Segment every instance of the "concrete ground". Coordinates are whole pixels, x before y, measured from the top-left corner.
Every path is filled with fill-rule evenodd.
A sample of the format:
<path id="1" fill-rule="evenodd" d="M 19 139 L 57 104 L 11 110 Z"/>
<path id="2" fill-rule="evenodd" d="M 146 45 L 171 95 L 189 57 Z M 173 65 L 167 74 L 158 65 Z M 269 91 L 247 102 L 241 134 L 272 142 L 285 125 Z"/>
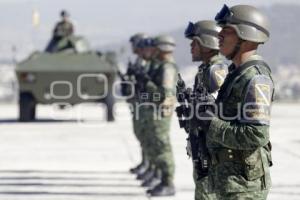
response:
<path id="1" fill-rule="evenodd" d="M 49 106 L 38 106 L 38 121 L 33 123 L 17 123 L 17 105 L 9 105 L 0 105 L 0 200 L 140 200 L 149 199 L 145 194 L 145 189 L 139 186 L 140 182 L 136 180 L 134 176 L 128 173 L 128 169 L 139 162 L 139 146 L 132 132 L 132 126 L 129 112 L 125 103 L 117 106 L 117 120 L 113 123 L 107 123 L 100 119 L 102 110 L 99 106 L 91 105 L 85 105 L 62 111 L 54 109 Z M 274 165 L 271 170 L 273 182 L 273 187 L 268 199 L 273 200 L 300 200 L 300 136 L 298 132 L 300 128 L 300 105 L 294 104 L 281 104 L 273 106 L 273 114 L 271 130 L 271 140 L 273 144 L 273 157 Z M 172 126 L 171 135 L 176 163 L 176 174 L 175 181 L 177 192 L 176 197 L 166 198 L 151 198 L 153 199 L 184 200 L 193 199 L 193 187 L 191 161 L 187 158 L 185 150 L 185 132 L 178 128 L 177 118 L 174 118 Z"/>

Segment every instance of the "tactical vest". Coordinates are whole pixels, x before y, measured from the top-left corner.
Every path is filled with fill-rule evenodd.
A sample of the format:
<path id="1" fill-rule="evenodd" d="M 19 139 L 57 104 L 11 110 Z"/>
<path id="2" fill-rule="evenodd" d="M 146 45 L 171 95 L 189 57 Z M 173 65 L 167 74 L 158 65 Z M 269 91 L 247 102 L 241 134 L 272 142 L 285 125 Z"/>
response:
<path id="1" fill-rule="evenodd" d="M 260 60 L 254 60 L 246 63 L 233 71 L 233 65 L 229 67 L 231 67 L 231 72 L 227 76 L 224 83 L 221 87 L 216 102 L 218 104 L 222 103 L 222 115 L 218 114 L 220 119 L 224 116 L 226 117 L 225 121 L 229 121 L 227 117 L 233 117 L 237 115 L 239 108 L 237 104 L 238 103 L 245 101 L 245 93 L 248 88 L 246 87 L 249 83 L 249 80 L 245 78 L 241 78 L 247 73 L 253 73 L 267 77 L 273 83 L 271 75 L 271 71 L 268 65 L 264 62 Z M 217 145 L 217 143 L 215 147 L 210 146 L 210 152 L 213 165 L 229 162 L 235 163 L 239 163 L 243 166 L 244 170 L 243 174 L 247 180 L 251 181 L 264 176 L 266 170 L 272 165 L 271 152 L 271 144 L 270 142 L 265 146 L 260 148 L 249 150 L 238 150 L 226 148 L 222 146 Z M 273 101 L 274 92 L 274 88 L 273 86 L 272 95 L 271 101 Z M 232 122 L 238 121 L 238 119 L 231 119 Z M 263 125 L 270 125 L 262 121 Z M 265 182 L 268 180 L 265 177 Z M 268 159 L 264 159 L 265 156 Z M 269 183 L 264 183 L 268 185 Z"/>

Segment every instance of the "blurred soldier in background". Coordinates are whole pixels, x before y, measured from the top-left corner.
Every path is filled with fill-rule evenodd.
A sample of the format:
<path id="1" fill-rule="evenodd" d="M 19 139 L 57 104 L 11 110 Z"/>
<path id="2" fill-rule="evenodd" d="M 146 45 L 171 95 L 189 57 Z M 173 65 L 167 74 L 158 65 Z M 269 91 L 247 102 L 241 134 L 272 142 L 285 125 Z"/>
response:
<path id="1" fill-rule="evenodd" d="M 138 92 L 139 90 L 138 88 L 139 84 L 136 79 L 136 72 L 141 69 L 145 68 L 147 63 L 143 56 L 144 56 L 143 39 L 146 38 L 146 34 L 142 33 L 137 33 L 130 38 L 131 48 L 132 46 L 132 51 L 136 56 L 134 63 L 129 62 L 126 74 L 121 76 L 122 80 L 121 89 L 122 95 L 129 97 L 126 101 L 130 104 L 130 108 L 132 112 L 133 127 L 133 131 L 141 146 L 141 156 L 142 160 L 140 164 L 135 167 L 130 169 L 130 173 L 142 174 L 148 169 L 149 165 L 148 159 L 146 157 L 142 134 L 141 129 L 143 125 L 141 120 L 136 118 L 136 107 L 139 101 L 138 96 L 139 96 Z"/>
<path id="2" fill-rule="evenodd" d="M 195 77 L 195 81 L 192 93 L 197 100 L 194 102 L 190 102 L 189 109 L 194 115 L 197 111 L 197 104 L 203 103 L 199 97 L 206 95 L 210 96 L 215 95 L 211 98 L 213 103 L 220 86 L 222 85 L 227 74 L 227 67 L 219 53 L 218 34 L 221 29 L 214 21 L 205 20 L 194 23 L 189 22 L 189 24 L 185 31 L 185 37 L 191 40 L 191 48 L 192 60 L 195 62 L 202 62 Z M 215 199 L 215 196 L 208 187 L 208 178 L 207 174 L 209 165 L 211 165 L 205 141 L 205 133 L 197 128 L 197 121 L 195 116 L 185 122 L 186 127 L 184 127 L 187 131 L 189 135 L 187 141 L 188 141 L 187 152 L 193 161 L 193 175 L 196 186 L 195 191 L 195 199 L 198 200 Z"/>
<path id="3" fill-rule="evenodd" d="M 74 31 L 74 29 L 73 25 L 69 19 L 70 15 L 66 10 L 62 10 L 60 14 L 61 18 L 61 21 L 57 23 L 53 31 L 53 35 L 51 40 L 48 45 L 46 49 L 47 52 L 52 52 L 56 51 L 56 47 L 58 43 L 62 40 L 67 38 L 72 35 L 73 35 Z"/>
<path id="4" fill-rule="evenodd" d="M 154 46 L 154 38 L 148 37 L 141 40 L 140 44 L 143 49 L 142 57 L 147 63 L 145 67 L 135 70 L 136 82 L 136 88 L 139 99 L 135 106 L 137 111 L 135 117 L 141 124 L 140 128 L 142 143 L 143 149 L 144 147 L 145 156 L 148 160 L 149 164 L 147 170 L 141 173 L 138 173 L 137 178 L 138 179 L 143 181 L 142 186 L 150 187 L 157 183 L 153 178 L 155 174 L 155 163 L 150 159 L 149 152 L 147 144 L 148 140 L 147 134 L 148 134 L 147 130 L 149 126 L 149 121 L 151 117 L 148 113 L 151 112 L 150 106 L 144 104 L 150 102 L 144 95 L 148 96 L 144 82 L 144 76 L 148 76 L 149 71 L 151 67 L 157 63 L 155 59 L 156 52 L 156 48 Z"/>
<path id="5" fill-rule="evenodd" d="M 272 166 L 271 155 L 271 145 L 269 139 L 270 112 L 272 99 L 274 92 L 274 85 L 272 79 L 270 68 L 256 52 L 259 45 L 265 43 L 269 37 L 269 24 L 268 20 L 264 14 L 256 8 L 248 5 L 239 5 L 229 8 L 225 5 L 215 18 L 222 29 L 219 35 L 220 52 L 233 62 L 229 69 L 229 73 L 220 89 L 216 102 L 218 106 L 219 113 L 206 112 L 200 113 L 201 120 L 199 120 L 200 127 L 207 132 L 207 144 L 212 161 L 212 166 L 209 170 L 210 185 L 213 187 L 218 199 L 231 200 L 258 199 L 265 200 L 271 185 L 269 166 Z"/>
<path id="6" fill-rule="evenodd" d="M 74 33 L 74 29 L 73 25 L 70 20 L 70 15 L 67 10 L 62 10 L 60 14 L 61 18 L 61 21 L 57 23 L 54 29 L 53 33 L 53 37 L 59 39 L 70 36 L 71 35 Z"/>
<path id="7" fill-rule="evenodd" d="M 175 168 L 171 144 L 169 135 L 170 125 L 172 115 L 175 101 L 175 89 L 177 69 L 172 53 L 175 47 L 175 40 L 169 36 L 162 35 L 155 38 L 154 42 L 157 50 L 152 55 L 152 60 L 148 72 L 144 73 L 144 72 L 138 74 L 138 80 L 143 82 L 143 91 L 141 94 L 140 98 L 143 102 L 141 106 L 148 108 L 144 111 L 145 119 L 145 124 L 143 132 L 145 133 L 146 148 L 147 154 L 151 163 L 154 163 L 155 173 L 152 173 L 151 181 L 159 177 L 159 180 L 156 185 L 150 185 L 155 187 L 153 187 L 147 191 L 151 196 L 170 196 L 175 194 L 175 190 L 173 181 Z M 153 176 L 158 174 L 161 176 Z"/>

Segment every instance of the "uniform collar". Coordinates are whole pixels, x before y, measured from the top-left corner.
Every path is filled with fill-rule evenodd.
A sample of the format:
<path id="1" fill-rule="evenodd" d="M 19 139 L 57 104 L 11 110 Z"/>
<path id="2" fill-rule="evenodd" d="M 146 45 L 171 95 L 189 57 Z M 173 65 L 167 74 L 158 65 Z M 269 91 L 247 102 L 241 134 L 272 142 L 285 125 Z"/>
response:
<path id="1" fill-rule="evenodd" d="M 241 66 L 250 61 L 257 60 L 263 60 L 263 58 L 259 55 L 255 54 L 253 55 L 252 55 L 242 63 L 241 63 L 240 67 Z"/>
<path id="2" fill-rule="evenodd" d="M 237 69 L 234 63 L 231 64 L 228 68 L 228 70 L 230 74 L 233 73 L 237 72 L 241 73 L 244 69 L 244 67 L 243 66 L 249 62 L 252 61 L 257 60 L 262 61 L 263 59 L 262 57 L 256 54 L 253 54 L 255 55 L 251 55 L 248 59 L 246 59 Z"/>
<path id="3" fill-rule="evenodd" d="M 199 67 L 199 71 L 200 69 L 203 70 L 204 70 L 208 68 L 221 60 L 221 56 L 218 54 L 213 56 L 212 56 L 207 64 L 202 63 Z"/>

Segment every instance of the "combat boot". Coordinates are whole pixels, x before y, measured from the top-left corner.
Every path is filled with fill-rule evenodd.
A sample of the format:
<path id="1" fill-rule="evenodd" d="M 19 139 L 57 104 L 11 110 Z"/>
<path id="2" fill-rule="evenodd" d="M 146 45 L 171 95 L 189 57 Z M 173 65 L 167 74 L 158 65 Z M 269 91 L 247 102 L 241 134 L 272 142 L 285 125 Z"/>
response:
<path id="1" fill-rule="evenodd" d="M 145 164 L 143 165 L 137 170 L 135 174 L 138 174 L 136 175 L 141 174 L 142 174 L 146 172 L 148 170 L 149 166 L 149 164 Z"/>
<path id="2" fill-rule="evenodd" d="M 136 174 L 140 174 L 145 172 L 148 168 L 149 164 L 147 161 L 145 161 L 141 163 L 135 167 L 130 169 L 130 173 Z"/>
<path id="3" fill-rule="evenodd" d="M 141 185 L 143 187 L 153 188 L 159 184 L 160 184 L 161 180 L 158 178 L 154 176 L 152 177 L 151 178 L 144 181 Z"/>
<path id="4" fill-rule="evenodd" d="M 143 180 L 150 179 L 150 177 L 154 176 L 154 170 L 152 168 L 148 168 L 148 170 L 147 170 L 143 173 L 137 175 L 137 179 L 139 180 Z"/>
<path id="5" fill-rule="evenodd" d="M 159 184 L 152 189 L 151 190 L 147 190 L 148 195 L 153 196 L 174 196 L 176 192 L 175 193 L 175 188 L 173 184 L 165 184 L 161 183 Z"/>
<path id="6" fill-rule="evenodd" d="M 130 173 L 136 174 L 139 169 L 142 165 L 144 163 L 141 163 L 135 167 L 131 168 L 130 168 L 129 172 L 130 170 Z"/>

